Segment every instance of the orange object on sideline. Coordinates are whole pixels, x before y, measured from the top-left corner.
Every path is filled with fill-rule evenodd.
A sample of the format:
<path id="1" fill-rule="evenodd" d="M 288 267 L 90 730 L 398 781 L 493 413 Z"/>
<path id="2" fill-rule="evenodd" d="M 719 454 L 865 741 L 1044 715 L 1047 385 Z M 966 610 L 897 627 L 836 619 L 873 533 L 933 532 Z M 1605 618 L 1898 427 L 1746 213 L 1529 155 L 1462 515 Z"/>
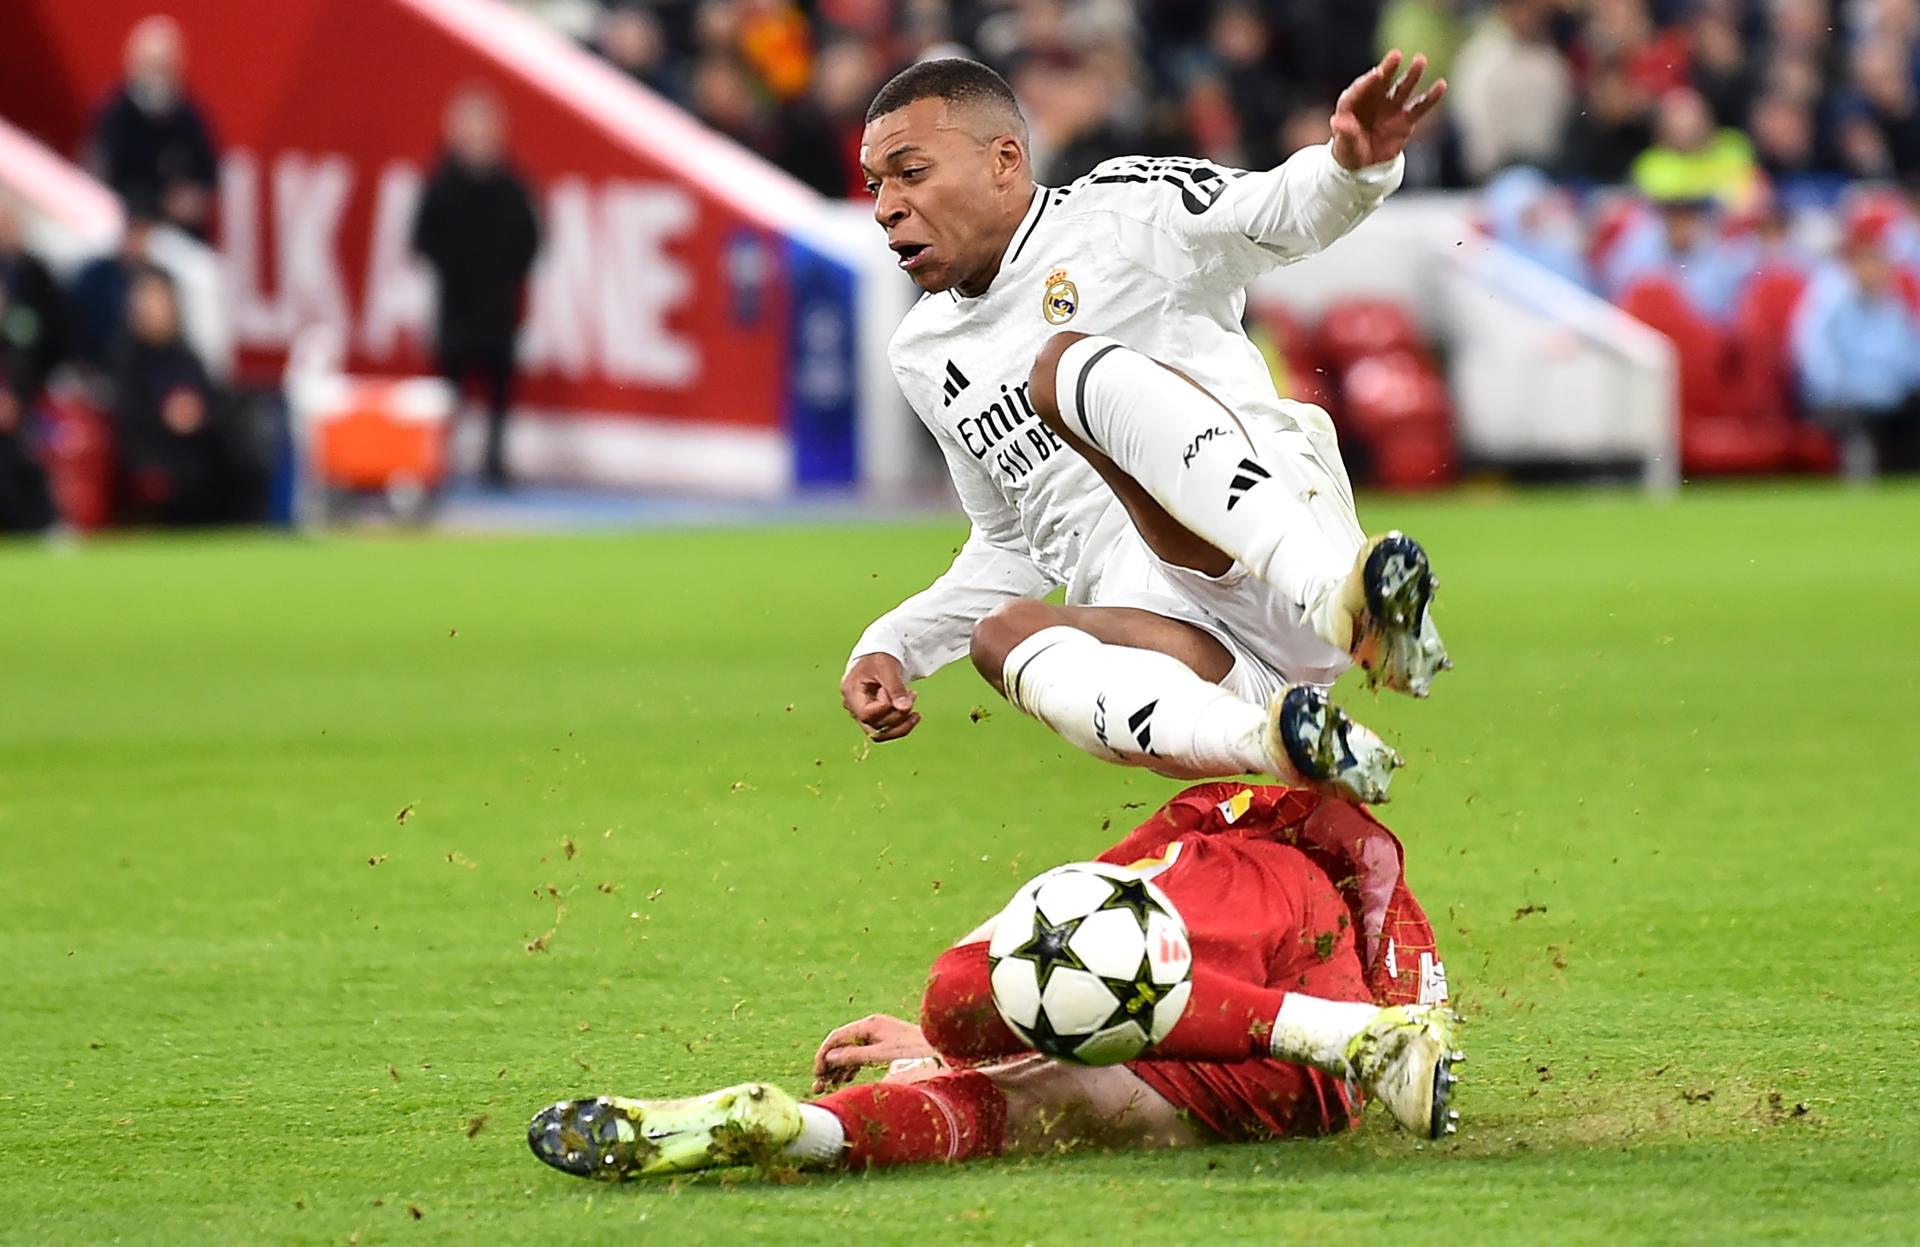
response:
<path id="1" fill-rule="evenodd" d="M 443 483 L 446 473 L 449 422 L 439 413 L 419 411 L 417 401 L 411 402 L 408 388 L 419 383 L 405 380 L 356 380 L 349 381 L 336 406 L 318 415 L 314 437 L 314 466 L 321 483 L 332 488 L 362 491 L 381 490 L 400 480 L 431 488 Z"/>

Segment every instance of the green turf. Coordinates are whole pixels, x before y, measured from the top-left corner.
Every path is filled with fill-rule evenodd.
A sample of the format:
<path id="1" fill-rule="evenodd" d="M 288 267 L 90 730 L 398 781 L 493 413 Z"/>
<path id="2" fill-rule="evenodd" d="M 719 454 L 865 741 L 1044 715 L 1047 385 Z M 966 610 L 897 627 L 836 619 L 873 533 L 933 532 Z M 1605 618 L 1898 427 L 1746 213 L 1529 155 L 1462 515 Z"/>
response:
<path id="1" fill-rule="evenodd" d="M 834 693 L 845 647 L 867 619 L 936 572 L 959 537 L 954 525 L 526 539 L 126 540 L 69 550 L 0 546 L 0 1241 L 24 1243 L 835 1243 L 1572 1243 L 1920 1241 L 1920 1033 L 1913 780 L 1920 772 L 1920 492 L 1705 490 L 1670 506 L 1599 494 L 1372 502 L 1368 520 L 1416 529 L 1442 568 L 1442 622 L 1459 664 L 1430 704 L 1345 695 L 1411 757 L 1390 809 L 1473 1028 L 1460 1141 L 1420 1147 L 1374 1120 L 1344 1139 L 1151 1155 L 1092 1155 L 769 1184 L 587 1186 L 537 1165 L 522 1141 L 527 1114 L 566 1092 L 681 1093 L 757 1076 L 800 1089 L 814 1040 L 849 1016 L 911 1007 L 927 961 L 1039 867 L 1092 853 L 1175 785 L 1073 755 L 958 668 L 926 686 L 917 736 L 867 753 Z"/>

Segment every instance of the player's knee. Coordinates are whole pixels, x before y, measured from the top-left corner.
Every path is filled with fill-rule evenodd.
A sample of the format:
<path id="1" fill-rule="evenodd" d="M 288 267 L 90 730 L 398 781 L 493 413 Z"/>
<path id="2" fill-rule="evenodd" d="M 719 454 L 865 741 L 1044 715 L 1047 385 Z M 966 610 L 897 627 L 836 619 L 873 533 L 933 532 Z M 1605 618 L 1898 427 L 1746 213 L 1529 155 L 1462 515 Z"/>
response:
<path id="1" fill-rule="evenodd" d="M 971 943 L 950 948 L 934 963 L 920 1011 L 920 1029 L 931 1047 L 945 1058 L 965 1060 L 1003 1055 L 1010 1041 L 993 1003 L 985 943 Z"/>
<path id="2" fill-rule="evenodd" d="M 1031 600 L 1017 600 L 1004 603 L 990 612 L 975 625 L 970 638 L 970 657 L 979 674 L 997 689 L 1003 691 L 1004 668 L 1008 654 L 1024 640 L 1050 624 L 1052 608 L 1045 603 Z"/>
<path id="3" fill-rule="evenodd" d="M 1056 378 L 1060 361 L 1067 349 L 1089 335 L 1075 331 L 1064 330 L 1055 333 L 1044 343 L 1037 356 L 1029 377 L 1029 397 L 1042 418 L 1053 424 L 1059 417 Z"/>

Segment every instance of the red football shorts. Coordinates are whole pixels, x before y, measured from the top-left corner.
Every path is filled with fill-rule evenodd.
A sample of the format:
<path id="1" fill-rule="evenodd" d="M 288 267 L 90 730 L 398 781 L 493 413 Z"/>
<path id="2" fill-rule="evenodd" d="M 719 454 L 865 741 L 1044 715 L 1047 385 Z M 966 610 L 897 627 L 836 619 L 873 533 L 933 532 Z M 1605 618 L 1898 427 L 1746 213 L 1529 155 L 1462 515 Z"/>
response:
<path id="1" fill-rule="evenodd" d="M 1142 1060 L 1127 1067 L 1173 1105 L 1223 1139 L 1231 1141 L 1324 1135 L 1346 1129 L 1358 1115 L 1359 1099 L 1347 1091 L 1343 1079 L 1303 1066 L 1267 1058 L 1230 1064 Z M 1368 1001 L 1372 999 L 1358 954 L 1349 908 L 1326 873 L 1295 848 L 1272 841 L 1243 842 L 1243 869 L 1258 875 L 1218 893 L 1221 907 L 1280 888 L 1302 918 L 1300 940 L 1284 943 L 1267 969 L 1265 985 L 1333 1000 Z M 1259 927 L 1259 914 L 1229 915 L 1248 930 Z M 1194 914 L 1196 922 L 1209 925 L 1214 914 Z M 1183 915 L 1195 906 L 1193 898 L 1181 902 Z"/>

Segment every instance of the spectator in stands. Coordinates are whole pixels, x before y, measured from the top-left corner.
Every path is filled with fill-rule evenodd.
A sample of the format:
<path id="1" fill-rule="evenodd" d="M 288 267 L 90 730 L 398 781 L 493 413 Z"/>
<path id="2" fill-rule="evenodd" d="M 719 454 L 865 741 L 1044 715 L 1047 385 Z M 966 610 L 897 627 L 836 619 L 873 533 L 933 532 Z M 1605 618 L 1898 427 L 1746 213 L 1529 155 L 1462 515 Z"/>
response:
<path id="1" fill-rule="evenodd" d="M 1092 61 L 1076 60 L 1063 65 L 1030 64 L 1017 75 L 1017 89 L 1032 108 L 1031 128 L 1036 174 L 1042 185 L 1065 185 L 1086 174 L 1103 160 L 1142 150 L 1139 133 L 1123 123 L 1115 101 L 1124 84 L 1113 73 L 1096 68 Z"/>
<path id="2" fill-rule="evenodd" d="M 1214 70 L 1225 89 L 1239 127 L 1239 158 L 1234 164 L 1255 169 L 1269 169 L 1285 157 L 1280 149 L 1282 128 L 1296 102 L 1270 66 L 1272 32 L 1264 15 L 1251 3 L 1232 2 L 1217 9 L 1209 33 L 1209 46 L 1214 62 Z"/>
<path id="3" fill-rule="evenodd" d="M 1487 185 L 1483 202 L 1488 235 L 1537 264 L 1582 287 L 1591 285 L 1583 253 L 1579 222 L 1566 195 L 1538 170 L 1518 165 L 1498 173 Z"/>
<path id="4" fill-rule="evenodd" d="M 1391 49 L 1418 50 L 1428 57 L 1430 79 L 1451 78 L 1455 59 L 1463 43 L 1465 32 L 1460 16 L 1458 0 L 1388 0 L 1381 13 L 1376 29 L 1374 48 L 1376 57 L 1383 57 Z"/>
<path id="5" fill-rule="evenodd" d="M 112 409 L 120 518 L 123 522 L 202 526 L 233 519 L 234 473 L 221 395 L 182 336 L 179 306 L 171 277 L 150 265 L 134 271 L 128 291 L 126 332 L 115 347 L 111 371 Z"/>
<path id="6" fill-rule="evenodd" d="M 1903 470 L 1920 470 L 1920 316 L 1900 291 L 1885 245 L 1896 220 L 1880 203 L 1869 201 L 1849 213 L 1840 255 L 1819 267 L 1795 316 L 1792 332 L 1793 353 L 1808 410 L 1841 433 L 1843 470 L 1854 479 L 1871 475 L 1877 466 Z"/>
<path id="7" fill-rule="evenodd" d="M 1683 194 L 1655 200 L 1656 216 L 1630 227 L 1609 255 L 1602 285 L 1609 298 L 1618 299 L 1639 280 L 1662 279 L 1678 285 L 1697 314 L 1716 323 L 1727 323 L 1750 274 L 1741 255 L 1720 236 L 1717 203 L 1709 197 Z"/>
<path id="8" fill-rule="evenodd" d="M 1476 183 L 1512 163 L 1555 164 L 1575 98 L 1571 69 L 1548 35 L 1553 8 L 1552 0 L 1500 0 L 1459 50 L 1447 107 L 1460 138 L 1464 167 Z"/>
<path id="9" fill-rule="evenodd" d="M 1920 289 L 1920 172 L 1907 176 L 1904 185 L 1907 203 L 1904 211 L 1897 214 L 1897 219 L 1889 231 L 1887 241 L 1889 258 L 1897 268 L 1909 274 L 1907 279 Z"/>
<path id="10" fill-rule="evenodd" d="M 539 229 L 534 202 L 525 182 L 508 162 L 504 117 L 498 99 L 482 87 L 467 87 L 454 95 L 446 112 L 445 149 L 423 195 L 412 229 L 412 245 L 435 273 L 438 283 L 437 353 L 441 372 L 457 388 L 477 377 L 485 392 L 487 421 L 483 471 L 487 484 L 500 489 L 511 484 L 504 451 L 514 386 L 516 337 L 524 287 L 539 248 Z"/>
<path id="11" fill-rule="evenodd" d="M 53 370 L 66 359 L 70 351 L 69 315 L 64 294 L 46 265 L 24 248 L 24 224 L 20 210 L 4 192 L 0 192 L 0 295 L 4 295 L 6 311 L 0 315 L 0 342 L 13 352 L 12 383 L 26 395 L 27 406 L 38 397 Z"/>
<path id="12" fill-rule="evenodd" d="M 594 43 L 602 56 L 636 82 L 671 98 L 678 98 L 682 87 L 676 79 L 661 24 L 651 10 L 638 4 L 624 3 L 607 9 L 598 24 Z"/>
<path id="13" fill-rule="evenodd" d="M 1630 174 L 1640 193 L 1660 202 L 1711 199 L 1723 205 L 1735 205 L 1754 189 L 1755 167 L 1752 145 L 1745 135 L 1731 128 L 1718 128 L 1703 95 L 1689 86 L 1668 91 L 1660 98 L 1656 120 L 1656 143 L 1635 161 Z"/>
<path id="14" fill-rule="evenodd" d="M 1892 176 L 1920 172 L 1920 103 L 1916 102 L 1914 49 L 1883 43 L 1870 43 L 1858 49 L 1853 58 L 1854 97 L 1847 105 L 1853 118 L 1871 128 L 1878 137 L 1880 154 L 1854 171 L 1866 176 Z"/>
<path id="15" fill-rule="evenodd" d="M 1816 122 L 1811 108 L 1805 102 L 1783 91 L 1774 91 L 1761 96 L 1751 108 L 1749 124 L 1758 168 L 1775 183 L 1820 172 Z"/>
<path id="16" fill-rule="evenodd" d="M 791 0 L 735 0 L 740 11 L 736 51 L 776 102 L 783 105 L 803 95 L 811 78 L 812 40 L 806 17 Z"/>
<path id="17" fill-rule="evenodd" d="M 39 390 L 29 353 L 0 332 L 0 533 L 38 531 L 53 521 L 45 477 L 33 452 L 31 414 Z M 18 310 L 10 303 L 6 283 L 0 283 L 0 326 Z"/>
<path id="18" fill-rule="evenodd" d="M 1590 69 L 1582 108 L 1569 124 L 1562 170 L 1569 176 L 1596 183 L 1615 184 L 1625 181 L 1636 158 L 1653 142 L 1653 97 L 1629 71 L 1620 55 L 1610 54 L 1598 60 Z"/>
<path id="19" fill-rule="evenodd" d="M 1805 275 L 1813 268 L 1814 257 L 1793 234 L 1791 219 L 1777 196 L 1764 186 L 1749 202 L 1729 217 L 1725 231 L 1725 245 L 1731 253 L 1737 271 L 1750 278 L 1764 273 L 1789 272 Z"/>
<path id="20" fill-rule="evenodd" d="M 1686 27 L 1688 61 L 1691 83 L 1707 104 L 1709 111 L 1725 126 L 1746 127 L 1755 87 L 1754 72 L 1740 28 L 1739 4 L 1734 0 L 1699 0 Z"/>
<path id="21" fill-rule="evenodd" d="M 837 40 L 823 48 L 816 59 L 816 75 L 806 98 L 786 110 L 778 164 L 824 195 L 837 199 L 864 195 L 865 178 L 858 161 L 866 108 L 878 86 L 878 67 L 867 45 L 851 40 Z"/>
<path id="22" fill-rule="evenodd" d="M 85 263 L 75 276 L 69 291 L 75 357 L 96 368 L 105 367 L 126 319 L 126 300 L 133 273 L 141 267 L 159 267 L 171 277 L 183 309 L 186 341 L 217 380 L 230 375 L 234 346 L 223 278 L 217 256 L 206 245 L 157 219 L 157 209 L 138 193 L 125 204 L 123 227 L 116 250 Z"/>
<path id="23" fill-rule="evenodd" d="M 178 24 L 168 17 L 154 15 L 135 25 L 125 49 L 126 79 L 105 104 L 98 119 L 93 140 L 94 161 L 103 180 L 124 200 L 153 204 L 163 220 L 199 238 L 206 238 L 217 171 L 215 148 L 201 111 L 186 92 L 182 81 L 183 43 Z"/>
<path id="24" fill-rule="evenodd" d="M 770 159 L 779 152 L 780 136 L 774 120 L 755 91 L 752 80 L 736 56 L 729 52 L 706 54 L 694 66 L 690 86 L 690 110 L 706 125 Z"/>
<path id="25" fill-rule="evenodd" d="M 79 357 L 98 368 L 106 366 L 125 325 L 128 290 L 136 270 L 151 265 L 149 246 L 156 223 L 156 208 L 145 194 L 137 191 L 126 200 L 123 229 L 116 250 L 85 263 L 74 276 L 70 292 L 75 326 L 75 349 Z"/>

